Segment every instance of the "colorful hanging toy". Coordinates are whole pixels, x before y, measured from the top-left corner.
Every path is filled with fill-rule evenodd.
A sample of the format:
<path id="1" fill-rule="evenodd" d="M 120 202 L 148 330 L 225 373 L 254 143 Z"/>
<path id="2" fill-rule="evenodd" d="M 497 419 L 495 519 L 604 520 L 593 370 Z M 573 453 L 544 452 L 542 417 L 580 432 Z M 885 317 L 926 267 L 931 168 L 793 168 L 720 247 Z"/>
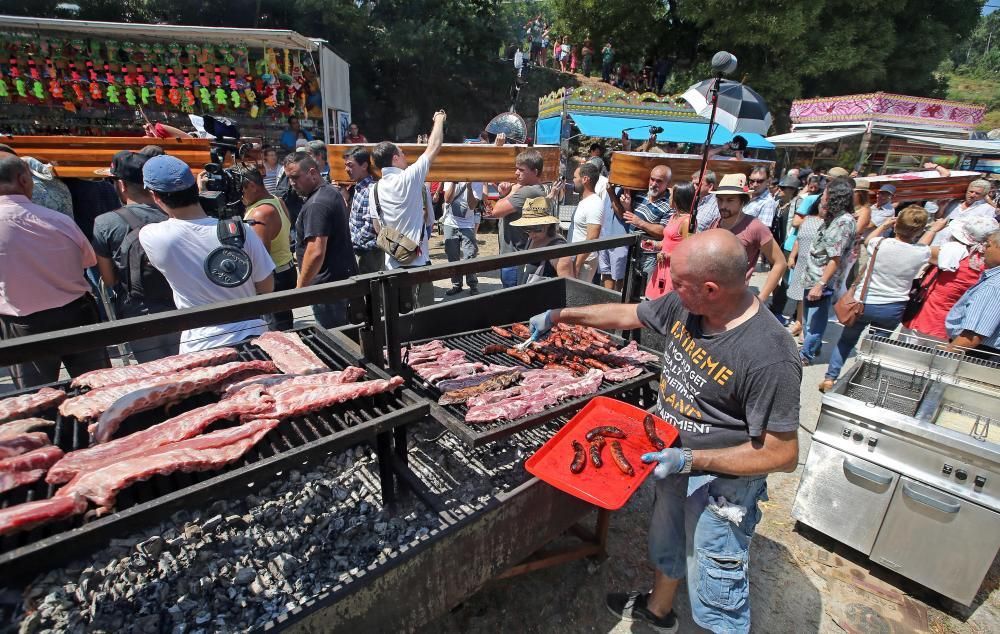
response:
<path id="1" fill-rule="evenodd" d="M 111 84 L 107 87 L 106 92 L 107 100 L 111 103 L 118 104 L 120 103 L 119 88 L 115 84 Z"/>
<path id="2" fill-rule="evenodd" d="M 136 96 L 134 89 L 129 85 L 126 89 L 126 101 L 129 106 L 133 106 L 137 105 Z"/>
<path id="3" fill-rule="evenodd" d="M 230 101 L 233 108 L 236 109 L 240 108 L 241 104 L 241 99 L 240 94 L 238 90 L 230 90 Z"/>
<path id="4" fill-rule="evenodd" d="M 154 94 L 154 99 L 158 105 L 163 105 L 165 102 L 164 89 L 162 85 L 155 87 Z"/>
<path id="5" fill-rule="evenodd" d="M 59 100 L 63 99 L 64 92 L 58 79 L 52 79 L 49 83 L 49 92 L 53 99 Z"/>
<path id="6" fill-rule="evenodd" d="M 148 105 L 150 98 L 150 92 L 148 87 L 142 85 L 140 92 L 140 97 L 143 105 Z"/>
<path id="7" fill-rule="evenodd" d="M 89 89 L 90 95 L 92 100 L 98 100 L 102 99 L 102 93 L 99 84 L 95 81 L 90 83 Z"/>
<path id="8" fill-rule="evenodd" d="M 168 92 L 168 98 L 171 104 L 176 107 L 181 103 L 181 96 L 180 91 L 176 88 L 170 88 Z M 162 103 L 162 101 L 159 101 L 162 97 L 162 89 L 157 89 L 161 93 L 158 98 L 159 102 Z"/>
<path id="9" fill-rule="evenodd" d="M 7 98 L 9 95 L 8 87 L 6 81 L 2 78 L 0 78 L 0 98 Z"/>
<path id="10" fill-rule="evenodd" d="M 201 87 L 199 90 L 200 99 L 203 105 L 208 108 L 211 108 L 212 104 L 211 97 L 209 90 L 205 87 Z"/>
<path id="11" fill-rule="evenodd" d="M 19 97 L 26 97 L 27 95 L 25 81 L 19 77 L 14 80 L 15 89 Z"/>

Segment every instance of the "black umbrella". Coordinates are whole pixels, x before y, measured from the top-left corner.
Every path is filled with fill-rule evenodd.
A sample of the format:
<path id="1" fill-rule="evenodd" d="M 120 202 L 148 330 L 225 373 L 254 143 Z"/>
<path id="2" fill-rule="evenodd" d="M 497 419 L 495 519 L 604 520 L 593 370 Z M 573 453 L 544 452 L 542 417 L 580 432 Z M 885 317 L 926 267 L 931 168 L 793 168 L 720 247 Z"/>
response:
<path id="1" fill-rule="evenodd" d="M 715 115 L 716 122 L 732 132 L 746 132 L 766 135 L 771 125 L 771 116 L 764 100 L 756 91 L 741 83 L 724 79 L 708 79 L 691 86 L 682 96 L 694 109 L 699 116 L 710 117 L 713 106 L 712 95 L 715 84 L 719 82 L 717 109 Z"/>

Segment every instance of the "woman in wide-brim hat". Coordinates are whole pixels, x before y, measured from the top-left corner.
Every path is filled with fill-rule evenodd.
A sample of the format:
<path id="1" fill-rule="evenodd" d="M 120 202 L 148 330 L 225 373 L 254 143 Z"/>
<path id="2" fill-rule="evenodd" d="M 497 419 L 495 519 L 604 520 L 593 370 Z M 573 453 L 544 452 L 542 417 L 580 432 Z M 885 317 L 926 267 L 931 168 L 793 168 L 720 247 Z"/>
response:
<path id="1" fill-rule="evenodd" d="M 528 249 L 565 245 L 566 241 L 559 231 L 559 219 L 549 213 L 549 200 L 544 197 L 535 197 L 527 200 L 523 206 L 521 218 L 512 221 L 511 225 L 523 228 L 529 237 Z M 518 284 L 533 283 L 544 279 L 558 277 L 573 277 L 572 256 L 566 256 L 527 264 Z"/>

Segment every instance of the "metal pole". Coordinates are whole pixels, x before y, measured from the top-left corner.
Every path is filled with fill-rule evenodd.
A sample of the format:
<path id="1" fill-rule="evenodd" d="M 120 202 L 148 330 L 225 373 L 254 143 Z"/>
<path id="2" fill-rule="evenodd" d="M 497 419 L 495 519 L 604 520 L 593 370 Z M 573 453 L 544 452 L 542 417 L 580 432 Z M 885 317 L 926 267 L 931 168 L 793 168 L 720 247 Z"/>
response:
<path id="1" fill-rule="evenodd" d="M 689 222 L 689 235 L 693 235 L 696 231 L 697 227 L 697 209 L 700 197 L 699 194 L 707 169 L 708 157 L 708 153 L 715 123 L 717 109 L 719 88 L 723 77 L 720 73 L 716 78 L 711 90 L 712 107 L 706 140 L 703 149 L 701 165 L 699 172 L 698 188 L 693 199 L 690 214 L 691 218 Z"/>

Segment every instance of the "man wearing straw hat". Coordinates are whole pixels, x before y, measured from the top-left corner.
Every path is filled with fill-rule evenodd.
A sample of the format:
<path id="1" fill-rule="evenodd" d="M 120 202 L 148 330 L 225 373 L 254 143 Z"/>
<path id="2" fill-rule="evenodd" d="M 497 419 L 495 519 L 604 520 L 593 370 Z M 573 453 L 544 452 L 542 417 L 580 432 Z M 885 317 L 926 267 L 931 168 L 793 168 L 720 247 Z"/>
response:
<path id="1" fill-rule="evenodd" d="M 551 215 L 549 199 L 544 197 L 527 199 L 523 208 L 521 218 L 510 223 L 524 230 L 528 237 L 527 249 L 565 245 L 566 241 L 559 232 L 559 218 Z M 547 278 L 562 277 L 573 277 L 573 258 L 568 256 L 527 264 L 519 284 L 530 284 Z"/>
<path id="2" fill-rule="evenodd" d="M 717 198 L 720 217 L 711 228 L 722 228 L 734 233 L 743 245 L 747 253 L 748 264 L 746 279 L 748 284 L 760 254 L 764 256 L 771 268 L 758 296 L 762 303 L 766 303 L 787 269 L 787 263 L 780 247 L 774 239 L 769 228 L 757 219 L 743 213 L 743 208 L 750 199 L 751 195 L 746 183 L 746 177 L 741 174 L 726 174 L 713 192 Z"/>

